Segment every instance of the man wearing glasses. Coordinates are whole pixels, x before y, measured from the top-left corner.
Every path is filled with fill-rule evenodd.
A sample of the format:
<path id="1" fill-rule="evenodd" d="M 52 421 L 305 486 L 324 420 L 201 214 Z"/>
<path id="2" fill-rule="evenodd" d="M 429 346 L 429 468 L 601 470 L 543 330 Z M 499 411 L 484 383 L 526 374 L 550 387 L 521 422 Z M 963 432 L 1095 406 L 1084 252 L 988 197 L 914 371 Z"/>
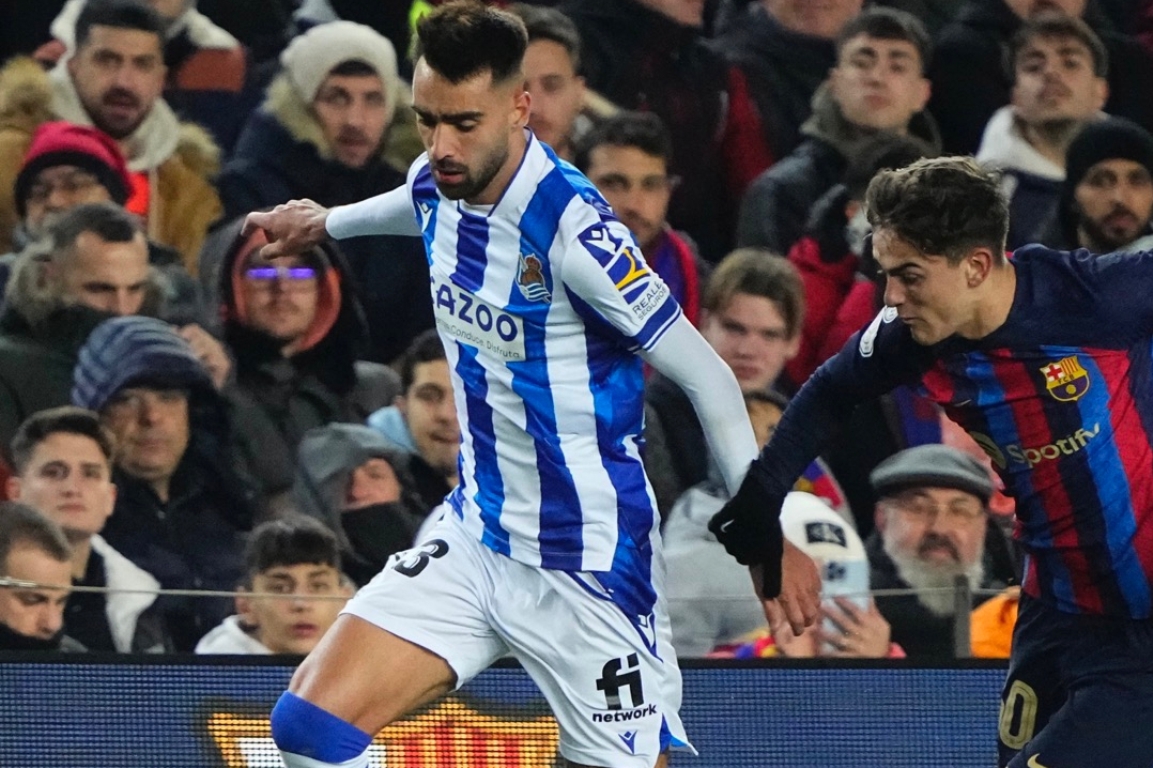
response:
<path id="1" fill-rule="evenodd" d="M 873 589 L 917 589 L 916 594 L 877 596 L 877 607 L 892 626 L 892 637 L 911 658 L 952 658 L 953 652 L 954 600 L 953 588 L 956 576 L 966 576 L 971 590 L 1003 588 L 1010 574 L 995 573 L 987 559 L 985 542 L 989 529 L 987 505 L 994 488 L 987 469 L 973 457 L 947 445 L 931 444 L 904 450 L 881 463 L 869 476 L 878 497 L 875 531 L 866 540 Z"/>
<path id="2" fill-rule="evenodd" d="M 382 364 L 356 360 L 368 341 L 367 323 L 344 257 L 330 244 L 273 259 L 262 259 L 259 249 L 268 241 L 261 235 L 250 237 L 236 236 L 219 272 L 219 291 L 224 340 L 237 362 L 234 381 L 223 391 L 236 413 L 235 431 L 240 451 L 267 500 L 275 505 L 284 500 L 293 483 L 298 444 L 308 430 L 336 422 L 363 423 L 371 413 L 392 403 L 399 390 L 399 378 Z"/>

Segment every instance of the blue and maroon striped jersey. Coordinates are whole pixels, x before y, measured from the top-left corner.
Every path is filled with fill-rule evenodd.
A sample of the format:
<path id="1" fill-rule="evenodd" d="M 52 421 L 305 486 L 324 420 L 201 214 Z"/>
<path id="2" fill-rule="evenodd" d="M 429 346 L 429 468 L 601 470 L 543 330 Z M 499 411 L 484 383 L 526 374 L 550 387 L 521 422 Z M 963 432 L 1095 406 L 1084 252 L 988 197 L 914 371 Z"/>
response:
<path id="1" fill-rule="evenodd" d="M 974 438 L 990 456 L 1017 505 L 1017 537 L 1027 554 L 1024 591 L 1067 612 L 1143 618 L 1153 615 L 1153 252 L 1094 256 L 1082 251 L 1066 253 L 1031 245 L 1015 252 L 1016 294 L 1006 323 L 978 341 L 953 337 L 931 347 L 918 344 L 889 307 L 811 378 L 790 406 L 761 460 L 782 500 L 795 478 L 857 405 L 903 383 L 916 384 Z"/>

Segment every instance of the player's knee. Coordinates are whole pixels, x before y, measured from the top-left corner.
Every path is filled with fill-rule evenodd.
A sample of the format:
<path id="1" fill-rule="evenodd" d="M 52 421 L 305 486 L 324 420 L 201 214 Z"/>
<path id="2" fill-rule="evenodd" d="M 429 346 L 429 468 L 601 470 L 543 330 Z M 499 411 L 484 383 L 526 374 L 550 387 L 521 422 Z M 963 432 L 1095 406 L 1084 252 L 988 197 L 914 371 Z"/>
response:
<path id="1" fill-rule="evenodd" d="M 285 763 L 290 768 L 322 768 L 326 766 L 338 766 L 350 768 L 368 768 L 367 751 L 373 736 L 290 692 L 284 692 L 272 711 L 271 728 L 274 741 L 284 755 Z"/>

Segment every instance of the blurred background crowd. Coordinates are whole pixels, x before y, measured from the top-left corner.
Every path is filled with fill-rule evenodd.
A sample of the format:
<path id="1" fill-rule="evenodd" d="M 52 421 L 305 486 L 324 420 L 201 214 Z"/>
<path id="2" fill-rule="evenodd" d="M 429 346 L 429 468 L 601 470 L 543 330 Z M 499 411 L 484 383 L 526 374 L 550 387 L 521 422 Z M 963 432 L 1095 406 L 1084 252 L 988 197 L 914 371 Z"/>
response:
<path id="1" fill-rule="evenodd" d="M 397 188 L 422 147 L 409 106 L 412 26 L 434 3 L 427 0 L 41 0 L 0 6 L 0 498 L 0 649 L 137 652 L 307 653 L 335 618 L 344 600 L 417 537 L 456 480 L 459 434 L 449 367 L 432 319 L 424 246 L 416 238 L 362 237 L 271 260 L 260 256 L 263 234 L 242 235 L 243 216 L 299 197 L 337 206 Z M 506 5 L 524 20 L 530 38 L 525 71 L 535 135 L 591 178 L 740 385 L 758 440 L 768 440 L 790 396 L 881 307 L 862 199 L 874 173 L 940 154 L 970 154 L 999 173 L 1011 204 L 1010 250 L 1031 243 L 1100 253 L 1150 248 L 1153 228 L 1153 0 L 566 0 Z M 839 441 L 804 474 L 781 516 L 787 536 L 821 563 L 827 597 L 824 622 L 799 637 L 770 635 L 747 573 L 727 557 L 705 526 L 725 497 L 688 396 L 655 373 L 646 379 L 646 463 L 662 516 L 675 643 L 682 656 L 1005 657 L 1016 610 L 1017 558 L 1009 536 L 1014 516 L 985 451 L 915 390 L 902 388 L 858 410 Z M 193 597 L 184 590 L 236 591 L 235 597 Z"/>

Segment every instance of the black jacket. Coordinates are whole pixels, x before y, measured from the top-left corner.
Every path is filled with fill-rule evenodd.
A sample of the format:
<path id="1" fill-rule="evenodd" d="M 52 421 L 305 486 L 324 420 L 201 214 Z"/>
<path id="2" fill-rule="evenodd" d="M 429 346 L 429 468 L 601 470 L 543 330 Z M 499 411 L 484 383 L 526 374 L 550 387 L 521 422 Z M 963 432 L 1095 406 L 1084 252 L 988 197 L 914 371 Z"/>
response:
<path id="1" fill-rule="evenodd" d="M 368 330 L 350 271 L 339 250 L 331 243 L 324 243 L 313 256 L 319 271 L 336 273 L 340 293 L 333 293 L 324 278 L 318 278 L 320 289 L 316 322 L 320 322 L 325 306 L 335 306 L 335 317 L 324 337 L 311 347 L 286 358 L 282 352 L 283 343 L 244 324 L 237 314 L 233 277 L 237 261 L 247 253 L 238 222 L 232 226 L 236 236 L 220 263 L 218 276 L 221 313 L 224 318 L 224 338 L 236 362 L 234 380 L 224 391 L 232 410 L 232 423 L 237 450 L 268 500 L 292 487 L 298 447 L 306 431 L 334 422 L 363 422 L 373 411 L 390 404 L 400 388 L 396 374 L 380 364 L 357 362 L 368 341 Z"/>
<path id="2" fill-rule="evenodd" d="M 308 198 L 328 207 L 352 203 L 395 189 L 406 182 L 404 174 L 376 157 L 363 168 L 354 170 L 323 156 L 317 144 L 294 137 L 286 123 L 298 124 L 306 119 L 296 112 L 297 105 L 279 106 L 277 115 L 263 109 L 252 115 L 239 141 L 233 157 L 223 171 L 218 186 L 229 219 L 295 199 Z M 357 284 L 362 287 L 362 302 L 371 335 L 365 358 L 380 362 L 391 362 L 403 352 L 414 337 L 433 326 L 431 302 L 427 297 L 429 282 L 428 262 L 421 239 L 415 237 L 375 236 L 342 240 L 340 246 Z M 204 258 L 213 263 L 213 253 L 229 244 L 214 234 L 205 248 L 201 270 L 205 272 Z M 299 128 L 300 136 L 309 132 Z"/>
<path id="3" fill-rule="evenodd" d="M 79 351 L 90 332 L 110 315 L 77 305 L 55 310 L 42 321 L 32 324 L 12 307 L 6 308 L 0 318 L 0 457 L 7 455 L 9 444 L 20 424 L 28 417 L 40 410 L 70 404 L 73 384 L 73 370 Z"/>
<path id="4" fill-rule="evenodd" d="M 163 503 L 149 484 L 117 469 L 113 478 L 118 490 L 114 511 L 101 534 L 105 540 L 127 558 L 157 578 L 165 589 L 234 590 L 244 578 L 243 546 L 256 514 L 257 499 L 251 485 L 237 472 L 228 452 L 226 416 L 222 405 L 214 396 L 201 394 L 190 403 L 191 440 L 171 481 L 169 500 Z M 231 598 L 197 598 L 164 596 L 154 605 L 163 615 L 176 651 L 192 651 L 199 638 L 235 611 Z"/>
<path id="5" fill-rule="evenodd" d="M 785 29 L 773 20 L 759 3 L 751 3 L 738 12 L 725 32 L 715 40 L 713 47 L 745 74 L 751 96 L 764 129 L 766 143 L 775 159 L 785 158 L 801 141 L 800 127 L 810 115 L 812 97 L 835 63 L 835 48 L 832 41 L 798 34 Z"/>
<path id="6" fill-rule="evenodd" d="M 954 643 L 954 616 L 938 616 L 927 609 L 915 596 L 911 595 L 877 596 L 875 600 L 878 610 L 891 626 L 891 639 L 902 647 L 909 658 L 919 660 L 956 658 Z M 981 589 L 1002 590 L 1014 579 L 1014 568 L 1005 538 L 995 523 L 990 520 L 987 531 L 985 550 L 985 577 Z M 901 578 L 893 561 L 885 551 L 879 532 L 875 531 L 865 539 L 866 553 L 870 563 L 870 586 L 871 590 L 909 589 L 910 585 Z M 975 595 L 970 606 L 975 607 L 989 598 Z"/>
<path id="7" fill-rule="evenodd" d="M 666 16 L 632 0 L 567 0 L 560 8 L 575 22 L 582 39 L 581 69 L 589 87 L 623 108 L 654 112 L 663 119 L 673 136 L 673 155 L 670 172 L 683 179 L 671 198 L 668 219 L 675 228 L 687 231 L 705 259 L 714 263 L 726 253 L 729 241 L 729 212 L 722 148 L 727 110 L 728 64 L 706 44 L 698 30 L 680 26 Z"/>
<path id="8" fill-rule="evenodd" d="M 959 11 L 955 20 L 940 32 L 930 69 L 932 92 L 929 107 L 941 128 L 944 150 L 951 153 L 971 154 L 976 152 L 985 126 L 995 111 L 1010 102 L 1012 78 L 1005 66 L 1011 39 L 1023 23 L 1002 0 L 969 0 Z M 1109 57 L 1109 97 L 1104 109 L 1107 113 L 1132 119 L 1147 129 L 1153 130 L 1153 81 L 1147 75 L 1153 68 L 1151 57 L 1136 41 L 1109 31 L 1106 20 L 1091 4 L 1084 18 L 1101 38 Z"/>
<path id="9" fill-rule="evenodd" d="M 827 88 L 823 85 L 813 97 L 813 115 L 801 127 L 806 140 L 791 154 L 760 175 L 750 186 L 741 205 L 737 233 L 737 246 L 765 247 L 784 257 L 802 235 L 814 205 L 831 188 L 842 181 L 851 158 L 858 156 L 873 143 L 891 134 L 859 126 L 846 120 Z M 925 156 L 934 156 L 940 149 L 940 140 L 936 125 L 927 112 L 919 112 L 910 119 L 908 137 L 921 145 Z"/>

